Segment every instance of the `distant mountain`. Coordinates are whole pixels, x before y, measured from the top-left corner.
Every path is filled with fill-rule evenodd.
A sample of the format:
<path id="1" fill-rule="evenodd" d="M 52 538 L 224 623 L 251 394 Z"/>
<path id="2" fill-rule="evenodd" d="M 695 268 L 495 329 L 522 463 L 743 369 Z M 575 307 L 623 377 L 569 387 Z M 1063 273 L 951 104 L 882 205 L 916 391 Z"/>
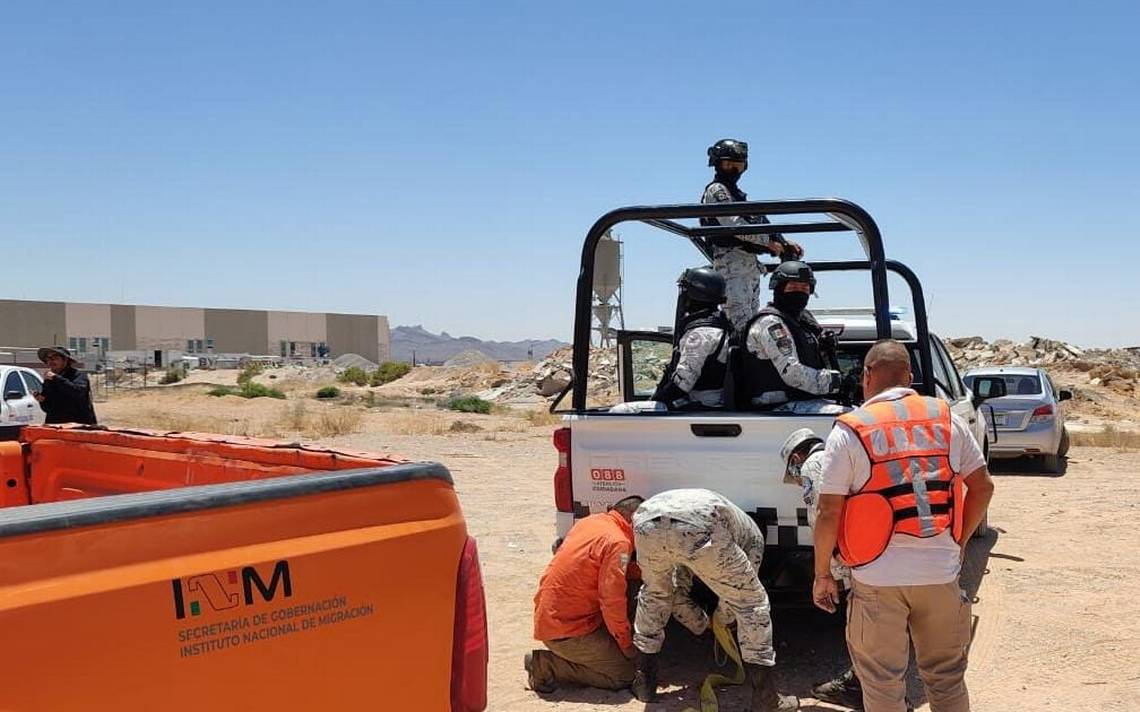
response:
<path id="1" fill-rule="evenodd" d="M 529 359 L 540 360 L 554 351 L 567 345 L 563 342 L 555 340 L 528 340 L 513 342 L 484 341 L 471 336 L 453 337 L 444 331 L 437 335 L 429 332 L 420 325 L 412 326 L 398 326 L 390 330 L 390 349 L 393 360 L 411 362 L 414 356 L 417 363 L 442 363 L 459 354 L 474 351 L 484 354 L 491 359 L 499 361 L 521 361 Z"/>

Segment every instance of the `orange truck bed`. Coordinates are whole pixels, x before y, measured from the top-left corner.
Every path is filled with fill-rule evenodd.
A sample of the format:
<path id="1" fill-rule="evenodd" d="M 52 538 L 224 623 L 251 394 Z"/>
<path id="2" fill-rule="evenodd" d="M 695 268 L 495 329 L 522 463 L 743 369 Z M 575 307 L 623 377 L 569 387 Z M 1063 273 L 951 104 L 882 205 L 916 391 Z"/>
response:
<path id="1" fill-rule="evenodd" d="M 0 693 L 0 710 L 443 710 L 471 712 L 485 709 L 487 646 L 485 609 L 478 560 L 447 470 L 435 463 L 401 463 L 384 456 L 309 449 L 254 440 L 46 426 L 26 429 L 23 443 L 0 443 L 0 473 L 6 484 L 0 516 L 0 624 L 6 636 L 0 659 L 6 674 Z"/>

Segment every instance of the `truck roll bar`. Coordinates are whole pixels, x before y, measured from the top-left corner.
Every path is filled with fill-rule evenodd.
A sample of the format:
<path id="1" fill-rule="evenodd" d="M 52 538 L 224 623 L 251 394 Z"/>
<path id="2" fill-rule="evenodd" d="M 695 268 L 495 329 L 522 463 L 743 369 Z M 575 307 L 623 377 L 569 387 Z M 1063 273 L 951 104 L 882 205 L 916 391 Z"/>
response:
<path id="1" fill-rule="evenodd" d="M 888 268 L 878 226 L 866 210 L 851 201 L 833 198 L 622 207 L 600 216 L 587 233 L 581 255 L 581 264 L 576 291 L 572 370 L 572 410 L 579 413 L 585 411 L 591 326 L 591 306 L 594 271 L 594 253 L 599 240 L 616 225 L 626 222 L 640 222 L 687 239 L 707 258 L 712 258 L 706 238 L 713 236 L 786 233 L 856 232 L 867 261 L 824 263 L 812 267 L 823 271 L 846 269 L 868 269 L 871 273 L 876 331 L 881 339 L 891 335 L 887 281 Z M 830 215 L 834 220 L 783 224 L 747 224 L 731 226 L 688 226 L 676 220 L 725 217 L 743 215 Z M 911 287 L 915 302 L 920 342 L 921 365 L 925 370 L 930 368 L 929 341 L 923 338 L 927 331 L 921 288 L 912 272 L 899 262 L 890 269 L 902 275 Z"/>

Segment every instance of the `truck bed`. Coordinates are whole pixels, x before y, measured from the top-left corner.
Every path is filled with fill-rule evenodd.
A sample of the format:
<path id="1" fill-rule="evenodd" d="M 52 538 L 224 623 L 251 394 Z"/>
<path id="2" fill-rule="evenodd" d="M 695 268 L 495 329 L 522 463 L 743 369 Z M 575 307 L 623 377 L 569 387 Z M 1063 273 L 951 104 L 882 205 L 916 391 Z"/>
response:
<path id="1" fill-rule="evenodd" d="M 478 611 L 466 610 L 461 563 L 473 551 L 448 471 L 435 463 L 407 463 L 331 472 L 314 472 L 0 509 L 0 623 L 6 635 L 0 659 L 7 674 L 1 707 L 6 710 L 386 709 L 402 706 L 411 698 L 417 709 L 455 709 L 454 670 L 465 649 L 456 645 L 460 609 L 482 617 L 480 585 Z"/>
<path id="2" fill-rule="evenodd" d="M 779 457 L 779 447 L 791 431 L 808 426 L 825 438 L 836 416 L 752 413 L 682 413 L 592 414 L 567 416 L 571 437 L 573 512 L 558 513 L 558 537 L 564 537 L 575 519 L 603 510 L 608 505 L 628 495 L 650 496 L 673 488 L 707 488 L 721 493 L 750 514 L 761 527 L 766 539 L 766 577 L 777 577 L 788 552 L 810 557 L 812 538 L 800 485 L 784 483 L 784 464 Z"/>

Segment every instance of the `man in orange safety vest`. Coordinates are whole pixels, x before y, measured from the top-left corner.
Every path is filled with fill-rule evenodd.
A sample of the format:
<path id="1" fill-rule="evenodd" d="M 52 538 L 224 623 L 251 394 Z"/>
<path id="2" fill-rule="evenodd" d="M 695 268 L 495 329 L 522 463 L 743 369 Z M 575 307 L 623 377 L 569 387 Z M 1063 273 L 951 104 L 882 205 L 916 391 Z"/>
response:
<path id="1" fill-rule="evenodd" d="M 869 712 L 905 712 L 905 682 L 910 644 L 913 640 L 919 671 L 925 684 L 932 712 L 968 712 L 969 700 L 964 678 L 971 632 L 971 606 L 957 584 L 964 547 L 985 514 L 994 489 L 982 452 L 968 428 L 941 399 L 920 396 L 911 387 L 910 357 L 905 345 L 887 338 L 876 343 L 864 358 L 863 385 L 867 399 L 863 406 L 839 417 L 825 445 L 819 514 L 815 526 L 815 581 L 812 595 L 817 606 L 834 613 L 839 591 L 831 570 L 831 559 L 837 545 L 844 563 L 852 567 L 853 587 L 849 604 L 847 640 L 855 671 L 862 684 L 864 707 Z"/>

